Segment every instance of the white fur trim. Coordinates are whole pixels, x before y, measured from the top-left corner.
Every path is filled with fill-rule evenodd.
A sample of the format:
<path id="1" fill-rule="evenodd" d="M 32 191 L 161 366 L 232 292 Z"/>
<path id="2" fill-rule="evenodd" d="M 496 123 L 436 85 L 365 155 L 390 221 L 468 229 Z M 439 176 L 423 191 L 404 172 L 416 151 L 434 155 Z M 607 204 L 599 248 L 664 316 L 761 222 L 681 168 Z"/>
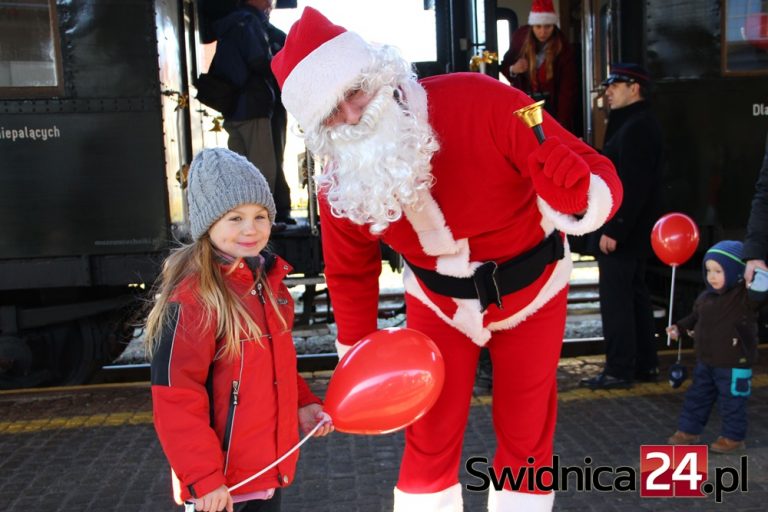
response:
<path id="1" fill-rule="evenodd" d="M 529 14 L 528 23 L 530 25 L 559 25 L 559 19 L 556 13 L 551 12 L 532 12 Z"/>
<path id="2" fill-rule="evenodd" d="M 439 307 L 431 301 L 424 291 L 410 268 L 406 265 L 404 269 L 404 285 L 406 292 L 415 297 L 435 313 L 442 320 L 468 337 L 479 346 L 484 346 L 490 338 L 491 332 L 482 326 L 483 316 L 479 300 L 475 299 L 451 299 L 456 303 L 458 308 L 453 318 L 446 316 Z"/>
<path id="3" fill-rule="evenodd" d="M 562 213 L 557 211 L 541 198 L 537 196 L 537 205 L 542 215 L 550 220 L 557 229 L 571 235 L 582 235 L 594 231 L 603 225 L 607 219 L 613 206 L 613 200 L 610 190 L 605 182 L 597 175 L 591 174 L 588 196 L 588 204 L 587 209 L 583 217 L 579 219 L 572 215 Z"/>
<path id="4" fill-rule="evenodd" d="M 543 494 L 538 494 L 524 493 L 505 490 L 497 491 L 491 487 L 488 496 L 488 512 L 515 512 L 519 511 L 530 512 L 548 512 L 552 510 L 555 496 L 554 492 Z"/>
<path id="5" fill-rule="evenodd" d="M 347 31 L 320 45 L 297 64 L 284 81 L 282 92 L 282 100 L 287 110 L 295 117 L 302 128 L 307 130 L 318 125 L 337 105 L 347 91 L 355 82 L 365 69 L 371 66 L 373 61 L 369 45 L 356 33 Z"/>
<path id="6" fill-rule="evenodd" d="M 447 225 L 441 209 L 428 190 L 420 190 L 419 195 L 418 207 L 407 207 L 403 209 L 406 217 L 416 233 L 423 250 L 427 255 L 435 256 L 458 253 L 462 248 L 454 239 L 450 229 Z"/>
<path id="7" fill-rule="evenodd" d="M 463 504 L 461 492 L 461 483 L 456 484 L 439 492 L 422 494 L 408 493 L 404 492 L 396 488 L 394 490 L 394 505 L 393 512 L 463 512 Z"/>
<path id="8" fill-rule="evenodd" d="M 509 329 L 514 327 L 519 324 L 538 310 L 562 290 L 569 283 L 572 266 L 571 253 L 566 239 L 564 242 L 564 256 L 556 265 L 549 279 L 543 286 L 535 298 L 526 306 L 511 316 L 501 321 L 491 323 L 486 327 L 491 331 L 495 331 Z"/>
<path id="9" fill-rule="evenodd" d="M 455 254 L 450 254 L 439 256 L 436 260 L 436 271 L 441 274 L 456 277 L 471 277 L 482 262 L 470 262 L 470 252 L 468 239 L 464 238 L 456 242 L 460 250 Z"/>
<path id="10" fill-rule="evenodd" d="M 335 345 L 339 360 L 341 360 L 344 356 L 354 345 L 348 345 L 342 344 L 338 339 L 336 340 L 335 341 Z"/>

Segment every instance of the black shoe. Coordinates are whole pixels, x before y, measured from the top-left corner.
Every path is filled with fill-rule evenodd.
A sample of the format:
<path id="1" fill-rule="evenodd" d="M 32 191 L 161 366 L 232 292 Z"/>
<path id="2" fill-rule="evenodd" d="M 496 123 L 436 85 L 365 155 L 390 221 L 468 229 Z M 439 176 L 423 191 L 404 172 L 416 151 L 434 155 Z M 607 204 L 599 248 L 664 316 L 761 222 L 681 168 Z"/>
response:
<path id="1" fill-rule="evenodd" d="M 632 381 L 607 375 L 606 373 L 602 373 L 594 377 L 581 379 L 580 384 L 581 387 L 588 387 L 593 390 L 602 389 L 627 389 L 632 387 Z"/>
<path id="2" fill-rule="evenodd" d="M 639 370 L 635 372 L 635 380 L 643 382 L 655 382 L 659 381 L 660 371 L 658 367 L 654 367 L 647 370 Z"/>

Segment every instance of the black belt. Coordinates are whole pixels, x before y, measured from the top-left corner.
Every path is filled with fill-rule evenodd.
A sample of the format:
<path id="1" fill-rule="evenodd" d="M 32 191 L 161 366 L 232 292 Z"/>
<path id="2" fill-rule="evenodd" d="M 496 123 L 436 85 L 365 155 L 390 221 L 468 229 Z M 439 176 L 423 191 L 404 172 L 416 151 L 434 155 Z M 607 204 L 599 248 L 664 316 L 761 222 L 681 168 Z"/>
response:
<path id="1" fill-rule="evenodd" d="M 560 260 L 564 257 L 564 247 L 562 238 L 559 232 L 555 231 L 534 248 L 500 265 L 493 261 L 486 262 L 479 266 L 472 277 L 461 278 L 449 276 L 416 266 L 406 261 L 420 281 L 431 291 L 446 296 L 465 299 L 478 299 L 484 312 L 492 302 L 501 308 L 503 296 L 525 288 L 536 280 L 550 263 Z"/>

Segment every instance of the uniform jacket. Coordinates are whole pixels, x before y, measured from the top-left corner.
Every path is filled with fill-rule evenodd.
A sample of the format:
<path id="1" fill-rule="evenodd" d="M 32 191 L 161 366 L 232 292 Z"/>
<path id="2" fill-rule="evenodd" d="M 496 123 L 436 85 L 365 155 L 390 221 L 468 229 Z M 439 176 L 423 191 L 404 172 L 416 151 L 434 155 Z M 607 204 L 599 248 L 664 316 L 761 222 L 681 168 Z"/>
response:
<path id="1" fill-rule="evenodd" d="M 766 139 L 766 152 L 756 185 L 750 213 L 744 245 L 744 260 L 759 259 L 765 260 L 768 256 L 768 136 Z"/>
<path id="2" fill-rule="evenodd" d="M 537 76 L 538 87 L 534 90 L 527 72 L 521 74 L 511 75 L 510 68 L 521 56 L 521 52 L 525 42 L 529 36 L 532 28 L 528 25 L 524 25 L 516 30 L 513 34 L 510 48 L 504 56 L 500 68 L 503 75 L 509 80 L 510 84 L 528 94 L 543 93 L 549 94 L 545 103 L 545 107 L 556 119 L 560 124 L 569 130 L 573 130 L 574 116 L 576 111 L 577 93 L 578 89 L 575 57 L 570 45 L 562 33 L 558 31 L 553 37 L 559 38 L 562 48 L 560 54 L 556 56 L 553 66 L 553 76 L 551 80 L 546 80 L 545 65 L 539 68 Z"/>
<path id="3" fill-rule="evenodd" d="M 216 356 L 221 347 L 214 334 L 215 318 L 209 326 L 203 322 L 204 312 L 196 297 L 194 280 L 189 279 L 181 283 L 172 298 L 172 321 L 164 331 L 152 361 L 152 394 L 155 426 L 162 446 L 171 466 L 181 483 L 181 499 L 200 497 L 222 485 L 232 486 L 264 468 L 298 442 L 298 407 L 321 402 L 310 391 L 296 370 L 296 355 L 291 333 L 294 312 L 292 299 L 282 280 L 291 267 L 278 257 L 266 255 L 267 278 L 287 327 L 283 326 L 260 283 L 255 283 L 254 274 L 243 261 L 228 275 L 229 266 L 222 268 L 227 284 L 241 296 L 262 330 L 261 346 L 253 340 L 242 343 L 242 355 L 234 361 Z M 298 453 L 294 453 L 276 467 L 239 489 L 237 494 L 289 485 L 293 480 Z"/>
<path id="4" fill-rule="evenodd" d="M 623 202 L 614 216 L 603 226 L 599 232 L 590 236 L 592 243 L 591 250 L 592 254 L 600 254 L 597 246 L 600 234 L 605 234 L 617 241 L 617 249 L 610 255 L 614 257 L 643 258 L 650 254 L 650 234 L 653 226 L 660 215 L 660 199 L 662 152 L 661 129 L 647 101 L 638 101 L 626 107 L 611 111 L 606 134 L 606 141 L 603 152 L 614 164 L 625 191 Z"/>
<path id="5" fill-rule="evenodd" d="M 406 209 L 403 218 L 393 223 L 378 237 L 371 234 L 369 228 L 332 215 L 326 199 L 321 195 L 322 232 L 326 275 L 337 322 L 339 343 L 349 346 L 376 329 L 379 275 L 381 267 L 379 238 L 414 265 L 453 277 L 469 277 L 482 262 L 493 260 L 502 263 L 534 247 L 556 229 L 566 233 L 583 234 L 599 227 L 612 213 L 621 201 L 621 186 L 609 161 L 566 131 L 546 114 L 543 128 L 546 135 L 556 135 L 585 160 L 592 171 L 587 212 L 579 219 L 556 211 L 537 195 L 528 174 L 528 156 L 538 145 L 534 134 L 512 112 L 533 102 L 520 91 L 478 73 L 458 73 L 427 78 L 421 82 L 427 92 L 429 121 L 441 147 L 432 160 L 434 184 L 423 196 L 423 207 L 417 211 Z M 436 294 L 425 288 L 407 267 L 404 276 L 406 291 L 425 303 L 441 318 L 480 345 L 487 343 L 493 330 L 509 328 L 524 320 L 567 285 L 571 268 L 570 255 L 566 249 L 566 257 L 548 266 L 532 284 L 503 298 L 503 310 L 492 304 L 483 314 L 477 299 L 457 299 Z"/>
<path id="6" fill-rule="evenodd" d="M 266 29 L 268 24 L 266 15 L 253 7 L 243 6 L 215 22 L 213 26 L 217 41 L 217 47 L 211 66 L 211 72 L 226 78 L 240 90 L 234 112 L 224 114 L 227 121 L 244 121 L 249 119 L 271 117 L 276 99 L 274 79 L 271 72 L 270 65 L 272 54 Z"/>

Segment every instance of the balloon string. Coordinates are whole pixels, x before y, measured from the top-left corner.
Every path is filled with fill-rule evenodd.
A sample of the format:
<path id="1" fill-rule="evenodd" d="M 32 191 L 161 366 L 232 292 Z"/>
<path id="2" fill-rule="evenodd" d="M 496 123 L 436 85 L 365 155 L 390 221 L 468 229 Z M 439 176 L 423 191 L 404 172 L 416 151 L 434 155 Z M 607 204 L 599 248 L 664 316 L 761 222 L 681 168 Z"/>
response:
<path id="1" fill-rule="evenodd" d="M 307 433 L 305 437 L 279 458 L 272 463 L 256 473 L 227 489 L 231 492 L 257 478 L 284 460 L 294 452 L 316 433 L 319 428 L 324 425 L 331 422 L 331 418 L 327 413 L 323 412 L 323 417 L 315 426 L 311 431 Z"/>
<path id="2" fill-rule="evenodd" d="M 670 293 L 669 304 L 668 320 L 667 331 L 667 346 L 671 346 L 671 336 L 669 330 L 672 325 L 673 300 L 674 294 L 675 283 L 676 265 L 672 265 L 672 272 Z"/>

